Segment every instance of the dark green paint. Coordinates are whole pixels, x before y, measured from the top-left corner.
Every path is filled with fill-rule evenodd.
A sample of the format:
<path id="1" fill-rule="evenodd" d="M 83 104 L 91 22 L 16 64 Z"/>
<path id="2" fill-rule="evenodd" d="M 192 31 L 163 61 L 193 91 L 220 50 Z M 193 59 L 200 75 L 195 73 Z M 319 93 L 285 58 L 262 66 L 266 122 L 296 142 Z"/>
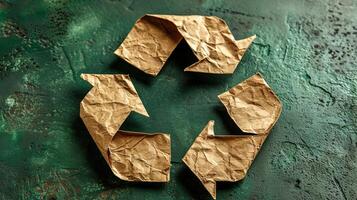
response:
<path id="1" fill-rule="evenodd" d="M 0 199 L 209 199 L 208 195 L 197 179 L 183 164 L 180 160 L 200 131 L 210 119 L 216 120 L 216 133 L 240 133 L 216 96 L 257 72 L 261 72 L 283 103 L 283 112 L 244 181 L 230 184 L 220 182 L 218 190 L 218 199 L 356 199 L 357 159 L 356 145 L 357 101 L 356 97 L 357 85 L 356 65 L 357 55 L 357 2 L 353 0 L 276 0 L 230 1 L 210 0 L 156 1 L 151 2 L 128 0 L 79 1 L 55 0 L 31 1 L 27 0 L 7 1 L 1 0 L 0 6 Z M 171 133 L 172 142 L 172 160 L 171 181 L 166 184 L 153 184 L 131 183 L 121 181 L 113 175 L 101 156 L 79 118 L 79 103 L 91 87 L 78 76 L 82 73 L 129 73 L 151 117 L 146 118 L 133 113 L 123 125 L 124 130 Z M 245 56 L 234 74 L 221 76 L 187 73 L 183 72 L 184 67 L 196 61 L 185 43 L 178 47 L 156 79 L 146 75 L 116 57 L 113 52 L 123 40 L 137 19 L 145 13 L 215 15 L 221 17 L 226 21 L 237 39 L 256 34 L 258 38 Z"/>

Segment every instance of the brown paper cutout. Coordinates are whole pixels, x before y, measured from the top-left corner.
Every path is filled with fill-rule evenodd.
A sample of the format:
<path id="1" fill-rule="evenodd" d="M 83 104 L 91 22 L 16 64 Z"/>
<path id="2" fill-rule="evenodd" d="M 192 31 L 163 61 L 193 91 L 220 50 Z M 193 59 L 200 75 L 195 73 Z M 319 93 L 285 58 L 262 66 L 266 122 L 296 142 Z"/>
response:
<path id="1" fill-rule="evenodd" d="M 244 178 L 249 168 L 266 137 L 265 135 L 248 136 L 235 136 L 231 135 L 217 136 L 214 135 L 214 121 L 209 121 L 207 125 L 196 139 L 182 160 L 200 180 L 215 200 L 216 198 L 216 181 L 227 181 L 231 182 L 238 181 Z"/>
<path id="2" fill-rule="evenodd" d="M 137 21 L 132 29 L 124 41 L 114 53 L 122 58 L 134 66 L 148 74 L 155 76 L 159 73 L 168 58 L 179 43 L 183 38 L 187 43 L 199 61 L 184 69 L 186 71 L 219 74 L 229 74 L 233 73 L 247 49 L 255 38 L 255 35 L 241 40 L 235 40 L 233 35 L 224 20 L 214 16 L 187 16 L 165 15 L 145 15 Z"/>
<path id="3" fill-rule="evenodd" d="M 261 75 L 259 73 L 252 76 L 229 90 L 223 93 L 218 96 L 221 101 L 225 106 L 230 116 L 235 122 L 242 131 L 247 133 L 258 134 L 266 134 L 272 128 L 279 117 L 281 110 L 282 105 L 278 98 L 267 84 Z"/>
<path id="4" fill-rule="evenodd" d="M 169 182 L 169 175 L 171 154 L 170 149 L 170 136 L 162 133 L 150 134 L 135 132 L 121 131 L 119 129 L 131 112 L 134 111 L 145 116 L 149 116 L 128 75 L 110 75 L 88 74 L 83 74 L 80 76 L 94 86 L 80 103 L 80 116 L 94 141 L 108 164 L 115 175 L 123 180 L 132 181 L 157 182 Z"/>
<path id="5" fill-rule="evenodd" d="M 282 106 L 279 100 L 264 80 L 260 74 L 256 74 L 219 96 L 231 117 L 242 130 L 247 133 L 254 133 L 254 135 L 234 135 L 214 136 L 214 122 L 210 121 L 197 138 L 184 157 L 183 161 L 200 180 L 214 199 L 216 199 L 216 181 L 229 181 L 231 182 L 238 181 L 244 178 L 253 161 L 270 131 L 280 116 Z"/>

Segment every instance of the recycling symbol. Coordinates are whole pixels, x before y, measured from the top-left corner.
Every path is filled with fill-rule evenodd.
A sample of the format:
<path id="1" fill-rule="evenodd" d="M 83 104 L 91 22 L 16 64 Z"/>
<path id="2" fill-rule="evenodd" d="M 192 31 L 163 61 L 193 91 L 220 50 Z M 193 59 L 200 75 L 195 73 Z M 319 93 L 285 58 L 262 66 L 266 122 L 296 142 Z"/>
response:
<path id="1" fill-rule="evenodd" d="M 102 155 L 114 174 L 122 180 L 131 181 L 156 182 L 166 182 L 170 181 L 171 145 L 170 134 L 156 133 L 152 134 L 120 130 L 121 126 L 132 111 L 136 112 L 145 116 L 149 116 L 129 76 L 122 74 L 82 74 L 81 77 L 93 86 L 80 103 L 80 116 Z M 225 107 L 229 115 L 243 132 L 248 134 L 243 135 L 215 136 L 214 131 L 214 121 L 209 121 L 188 150 L 182 160 L 201 182 L 214 199 L 216 199 L 216 181 L 239 181 L 245 177 L 249 168 L 264 142 L 280 115 L 283 105 L 261 75 L 258 73 L 217 96 Z M 137 21 L 126 38 L 114 53 L 142 71 L 153 76 L 157 76 L 170 55 L 183 38 L 199 61 L 187 67 L 185 71 L 216 74 L 231 74 L 256 36 L 236 41 L 227 25 L 222 19 L 210 16 L 145 15 Z"/>

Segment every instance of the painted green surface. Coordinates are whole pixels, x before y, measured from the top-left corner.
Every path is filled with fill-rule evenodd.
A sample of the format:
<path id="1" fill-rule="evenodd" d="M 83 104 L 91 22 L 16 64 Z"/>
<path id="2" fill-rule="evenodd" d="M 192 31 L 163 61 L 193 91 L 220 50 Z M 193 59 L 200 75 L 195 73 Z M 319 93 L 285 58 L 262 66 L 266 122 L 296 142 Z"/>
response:
<path id="1" fill-rule="evenodd" d="M 240 133 L 215 96 L 259 71 L 280 98 L 284 105 L 282 115 L 262 149 L 244 181 L 236 183 L 220 183 L 218 189 L 218 199 L 356 199 L 357 177 L 357 97 L 357 51 L 357 2 L 353 0 L 262 0 L 242 1 L 201 0 L 163 1 L 115 0 L 92 1 L 46 0 L 41 1 L 19 0 L 7 1 L 1 0 L 0 5 L 0 199 L 209 199 L 209 195 L 193 175 L 180 160 L 202 128 L 211 119 L 216 120 L 216 133 Z M 151 117 L 146 118 L 133 113 L 125 123 L 123 130 L 170 133 L 172 140 L 172 160 L 171 181 L 166 184 L 152 184 L 130 183 L 121 181 L 112 174 L 79 118 L 79 103 L 91 87 L 78 76 L 82 73 L 129 73 Z M 237 39 L 254 34 L 258 37 L 233 75 L 220 76 L 184 73 L 183 68 L 196 61 L 186 44 L 182 43 L 156 78 L 149 77 L 118 58 L 112 53 L 123 40 L 137 19 L 146 13 L 215 15 L 225 19 Z"/>

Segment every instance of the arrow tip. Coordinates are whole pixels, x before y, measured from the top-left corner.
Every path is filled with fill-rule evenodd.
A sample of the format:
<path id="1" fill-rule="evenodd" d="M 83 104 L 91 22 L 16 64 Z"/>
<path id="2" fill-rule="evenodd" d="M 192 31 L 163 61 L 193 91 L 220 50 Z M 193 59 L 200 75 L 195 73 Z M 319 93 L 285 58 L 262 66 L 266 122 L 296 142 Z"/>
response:
<path id="1" fill-rule="evenodd" d="M 237 40 L 236 43 L 240 50 L 241 49 L 245 51 L 251 44 L 256 38 L 256 35 L 253 35 L 249 37 L 241 40 Z M 241 56 L 243 56 L 242 54 Z"/>
<path id="2" fill-rule="evenodd" d="M 210 120 L 207 124 L 205 128 L 204 128 L 200 134 L 201 137 L 206 138 L 208 136 L 214 136 L 214 126 L 215 122 L 214 120 Z"/>
<path id="3" fill-rule="evenodd" d="M 93 86 L 97 85 L 97 84 L 100 82 L 95 80 L 98 80 L 94 77 L 96 77 L 96 74 L 81 74 L 80 77 L 84 80 L 85 80 L 91 84 Z"/>
<path id="4" fill-rule="evenodd" d="M 205 187 L 212 197 L 214 199 L 216 199 L 216 181 L 206 181 L 208 182 L 203 182 L 204 187 Z"/>
<path id="5" fill-rule="evenodd" d="M 150 117 L 146 110 L 130 78 L 128 74 L 114 74 L 116 75 L 108 74 L 81 74 L 81 78 L 86 81 L 90 83 L 94 87 L 100 88 L 100 93 L 105 93 L 106 98 L 117 98 L 114 100 L 118 101 L 118 98 L 122 98 L 121 103 L 125 104 L 130 107 L 131 110 L 147 117 Z M 114 95 L 117 91 L 122 91 L 122 95 Z M 130 99 L 130 101 L 127 100 Z"/>
<path id="6" fill-rule="evenodd" d="M 196 139 L 194 143 L 190 148 L 189 150 L 183 158 L 182 160 L 190 169 L 199 179 L 210 194 L 213 198 L 214 199 L 216 199 L 216 181 L 213 179 L 208 179 L 203 176 L 196 168 L 197 167 L 196 163 L 198 158 L 197 156 L 197 152 L 201 152 L 201 150 L 202 146 L 197 144 L 201 144 L 205 142 L 210 136 L 214 136 L 214 120 L 210 120 L 202 131 Z"/>

